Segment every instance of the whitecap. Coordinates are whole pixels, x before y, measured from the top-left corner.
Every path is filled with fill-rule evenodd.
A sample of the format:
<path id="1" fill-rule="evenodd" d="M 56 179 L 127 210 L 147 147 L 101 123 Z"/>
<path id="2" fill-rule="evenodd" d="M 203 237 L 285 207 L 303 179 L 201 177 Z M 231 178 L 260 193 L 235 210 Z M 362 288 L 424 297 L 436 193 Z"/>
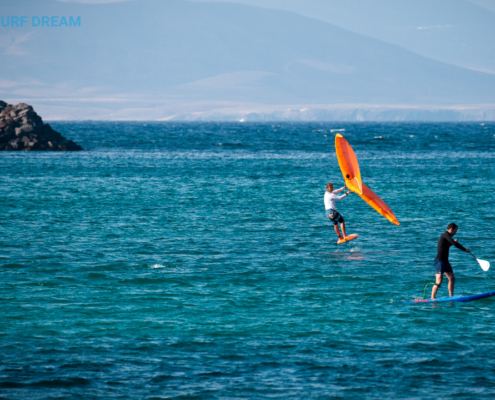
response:
<path id="1" fill-rule="evenodd" d="M 343 132 L 346 130 L 344 129 L 331 129 L 330 131 L 331 133 L 338 132 Z"/>
<path id="2" fill-rule="evenodd" d="M 162 268 L 166 268 L 166 266 L 164 265 L 159 264 L 155 264 L 151 266 L 150 267 L 150 268 L 155 269 Z"/>

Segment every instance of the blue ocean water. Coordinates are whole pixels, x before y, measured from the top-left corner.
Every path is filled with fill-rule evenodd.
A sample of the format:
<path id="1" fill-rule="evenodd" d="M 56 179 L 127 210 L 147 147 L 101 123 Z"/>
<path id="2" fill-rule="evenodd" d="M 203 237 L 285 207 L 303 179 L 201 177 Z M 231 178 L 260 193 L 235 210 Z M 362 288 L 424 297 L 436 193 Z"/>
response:
<path id="1" fill-rule="evenodd" d="M 479 257 L 494 262 L 495 124 L 349 123 L 218 123 L 56 122 L 51 126 L 84 147 L 85 151 L 69 153 L 6 152 L 0 153 L 0 319 L 0 397 L 11 399 L 79 398 L 84 399 L 133 398 L 165 399 L 256 398 L 493 398 L 495 394 L 495 299 L 463 303 L 404 305 L 402 301 L 422 297 L 424 285 L 434 279 L 433 261 L 438 238 L 450 221 L 460 226 L 457 239 Z M 334 150 L 334 135 L 339 132 L 351 143 L 359 159 L 363 181 L 386 201 L 402 225 L 393 225 L 353 194 L 337 205 L 346 220 L 348 233 L 359 233 L 360 239 L 338 247 L 333 226 L 324 216 L 323 197 L 326 182 L 343 183 Z M 471 256 L 452 248 L 451 260 L 456 276 L 456 294 L 472 294 L 495 290 L 493 271 L 483 272 Z M 438 294 L 448 296 L 446 280 Z"/>

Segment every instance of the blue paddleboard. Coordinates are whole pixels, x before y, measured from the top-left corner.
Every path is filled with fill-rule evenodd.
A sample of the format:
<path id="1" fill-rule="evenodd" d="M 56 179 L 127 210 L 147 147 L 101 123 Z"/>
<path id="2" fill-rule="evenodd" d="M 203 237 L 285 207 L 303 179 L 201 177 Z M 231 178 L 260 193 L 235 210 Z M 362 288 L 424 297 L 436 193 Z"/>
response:
<path id="1" fill-rule="evenodd" d="M 424 299 L 405 301 L 402 303 L 409 303 L 407 304 L 418 303 L 426 303 L 449 302 L 466 302 L 480 299 L 495 296 L 495 291 L 490 292 L 479 294 L 468 296 L 457 296 L 441 298 L 432 300 L 433 299 Z"/>

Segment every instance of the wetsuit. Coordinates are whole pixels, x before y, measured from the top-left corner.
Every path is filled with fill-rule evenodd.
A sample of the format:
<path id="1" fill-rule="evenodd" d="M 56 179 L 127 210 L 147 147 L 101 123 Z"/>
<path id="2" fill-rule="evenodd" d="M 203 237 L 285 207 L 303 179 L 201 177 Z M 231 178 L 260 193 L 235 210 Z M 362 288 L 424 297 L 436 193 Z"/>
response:
<path id="1" fill-rule="evenodd" d="M 467 251 L 464 247 L 453 239 L 451 234 L 446 231 L 440 236 L 437 247 L 437 254 L 434 261 L 435 269 L 435 274 L 441 274 L 447 272 L 453 272 L 453 271 L 448 259 L 449 255 L 449 250 L 452 245 L 464 251 Z"/>

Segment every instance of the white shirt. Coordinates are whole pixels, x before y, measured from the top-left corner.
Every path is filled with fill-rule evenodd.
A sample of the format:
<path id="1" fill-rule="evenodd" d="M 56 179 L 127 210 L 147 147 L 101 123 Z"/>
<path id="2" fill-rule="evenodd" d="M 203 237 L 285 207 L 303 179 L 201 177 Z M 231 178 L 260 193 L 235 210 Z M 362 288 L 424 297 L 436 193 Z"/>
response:
<path id="1" fill-rule="evenodd" d="M 325 210 L 327 211 L 331 209 L 336 210 L 335 200 L 340 200 L 344 199 L 347 195 L 348 194 L 345 194 L 341 196 L 337 196 L 336 193 L 338 193 L 345 189 L 345 185 L 343 188 L 337 189 L 330 193 L 330 192 L 326 191 L 324 197 Z"/>

